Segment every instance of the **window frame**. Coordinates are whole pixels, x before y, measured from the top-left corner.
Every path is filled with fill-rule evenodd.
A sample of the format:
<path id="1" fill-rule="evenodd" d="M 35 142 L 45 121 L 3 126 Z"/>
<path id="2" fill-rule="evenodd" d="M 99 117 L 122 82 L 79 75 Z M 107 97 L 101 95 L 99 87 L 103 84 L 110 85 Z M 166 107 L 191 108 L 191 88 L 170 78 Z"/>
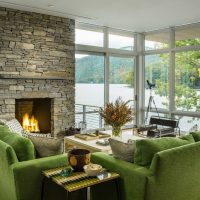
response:
<path id="1" fill-rule="evenodd" d="M 175 31 L 178 30 L 200 25 L 200 23 L 196 23 L 182 26 L 170 27 L 164 29 L 139 33 L 134 32 L 115 29 L 106 27 L 98 26 L 93 26 L 86 24 L 76 23 L 76 27 L 84 28 L 88 29 L 92 28 L 97 28 L 97 30 L 103 30 L 104 36 L 104 42 L 103 47 L 97 47 L 88 45 L 84 45 L 76 44 L 76 53 L 103 55 L 105 64 L 104 65 L 104 100 L 104 104 L 109 101 L 109 60 L 110 56 L 124 57 L 128 57 L 133 58 L 135 63 L 134 80 L 134 96 L 136 112 L 136 124 L 139 125 L 144 124 L 145 114 L 144 114 L 147 109 L 144 103 L 145 93 L 144 89 L 145 75 L 145 55 L 163 54 L 168 53 L 169 55 L 169 74 L 168 72 L 169 90 L 168 92 L 169 96 L 169 109 L 162 109 L 158 108 L 159 113 L 167 114 L 171 117 L 174 117 L 175 115 L 192 117 L 196 117 L 200 118 L 200 112 L 184 111 L 176 110 L 175 107 L 175 54 L 178 52 L 183 52 L 200 50 L 200 45 L 192 46 L 187 46 L 175 47 Z M 117 49 L 109 48 L 109 33 L 114 34 L 121 34 L 125 36 L 128 35 L 128 36 L 133 35 L 134 41 L 134 51 L 121 50 Z M 169 44 L 168 48 L 162 49 L 149 50 L 145 50 L 145 37 L 146 35 L 163 33 L 167 31 L 169 35 Z M 152 112 L 156 112 L 153 109 Z"/>

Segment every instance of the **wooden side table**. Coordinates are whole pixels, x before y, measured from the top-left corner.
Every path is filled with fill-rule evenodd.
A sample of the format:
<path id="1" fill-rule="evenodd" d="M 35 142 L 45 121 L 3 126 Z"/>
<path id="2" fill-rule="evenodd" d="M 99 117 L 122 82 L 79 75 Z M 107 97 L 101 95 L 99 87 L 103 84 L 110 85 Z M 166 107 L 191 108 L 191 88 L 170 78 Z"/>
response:
<path id="1" fill-rule="evenodd" d="M 61 176 L 61 171 L 67 167 L 61 167 L 59 168 L 51 169 L 43 171 L 45 178 L 49 179 L 66 190 L 67 192 L 67 200 L 70 200 L 70 194 L 73 192 L 83 189 L 87 190 L 89 188 L 93 186 L 98 184 L 102 184 L 109 181 L 113 180 L 115 184 L 117 195 L 118 200 L 120 200 L 119 178 L 121 176 L 120 175 L 114 172 L 109 172 L 107 177 L 100 179 L 96 177 L 90 177 L 84 172 L 75 172 L 73 173 L 69 176 Z M 86 195 L 85 200 L 90 199 L 88 192 L 86 192 Z M 44 191 L 44 187 L 42 192 L 43 193 Z"/>

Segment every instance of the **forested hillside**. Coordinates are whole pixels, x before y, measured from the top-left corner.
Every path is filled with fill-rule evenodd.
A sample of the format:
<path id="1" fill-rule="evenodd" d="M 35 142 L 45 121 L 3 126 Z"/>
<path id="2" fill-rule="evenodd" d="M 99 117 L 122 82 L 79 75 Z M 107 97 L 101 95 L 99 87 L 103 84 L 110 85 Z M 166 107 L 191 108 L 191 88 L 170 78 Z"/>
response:
<path id="1" fill-rule="evenodd" d="M 76 82 L 79 83 L 104 83 L 104 61 L 103 57 L 99 56 L 95 56 L 93 55 L 91 56 L 87 56 L 80 58 L 76 58 Z M 132 84 L 134 75 L 133 72 L 134 67 L 134 63 L 133 59 L 123 59 L 115 57 L 111 57 L 110 60 L 110 83 L 127 84 Z M 155 62 L 158 57 L 156 55 L 148 59 L 148 63 Z"/>

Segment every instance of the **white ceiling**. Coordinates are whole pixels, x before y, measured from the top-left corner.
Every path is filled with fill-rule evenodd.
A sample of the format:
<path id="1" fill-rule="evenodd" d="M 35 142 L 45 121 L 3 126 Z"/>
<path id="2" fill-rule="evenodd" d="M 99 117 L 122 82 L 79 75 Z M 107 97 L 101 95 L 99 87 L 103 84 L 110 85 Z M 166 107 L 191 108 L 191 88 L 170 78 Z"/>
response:
<path id="1" fill-rule="evenodd" d="M 138 32 L 141 32 L 150 30 L 166 28 L 166 27 L 191 23 L 200 21 L 200 14 L 199 10 L 200 6 L 200 0 L 132 0 L 7 0 L 3 1 L 0 1 L 0 6 L 14 8 L 22 10 L 32 11 L 41 13 L 73 18 L 78 21 L 110 27 Z"/>

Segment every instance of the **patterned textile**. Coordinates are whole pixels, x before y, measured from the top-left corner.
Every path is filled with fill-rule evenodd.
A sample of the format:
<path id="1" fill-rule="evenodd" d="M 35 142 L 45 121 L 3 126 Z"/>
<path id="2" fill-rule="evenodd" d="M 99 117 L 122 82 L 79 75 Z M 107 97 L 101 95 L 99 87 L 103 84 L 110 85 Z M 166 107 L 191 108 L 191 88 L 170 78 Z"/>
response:
<path id="1" fill-rule="evenodd" d="M 24 130 L 23 135 L 22 133 L 23 136 L 28 138 L 28 136 L 42 137 L 45 138 L 43 137 L 47 138 L 51 138 L 51 134 L 49 133 L 45 134 L 47 133 L 31 133 Z"/>
<path id="2" fill-rule="evenodd" d="M 19 134 L 21 137 L 24 131 L 23 127 L 21 125 L 17 119 L 13 119 L 11 120 L 6 122 L 5 125 L 9 127 L 7 128 L 9 128 L 11 132 Z"/>

